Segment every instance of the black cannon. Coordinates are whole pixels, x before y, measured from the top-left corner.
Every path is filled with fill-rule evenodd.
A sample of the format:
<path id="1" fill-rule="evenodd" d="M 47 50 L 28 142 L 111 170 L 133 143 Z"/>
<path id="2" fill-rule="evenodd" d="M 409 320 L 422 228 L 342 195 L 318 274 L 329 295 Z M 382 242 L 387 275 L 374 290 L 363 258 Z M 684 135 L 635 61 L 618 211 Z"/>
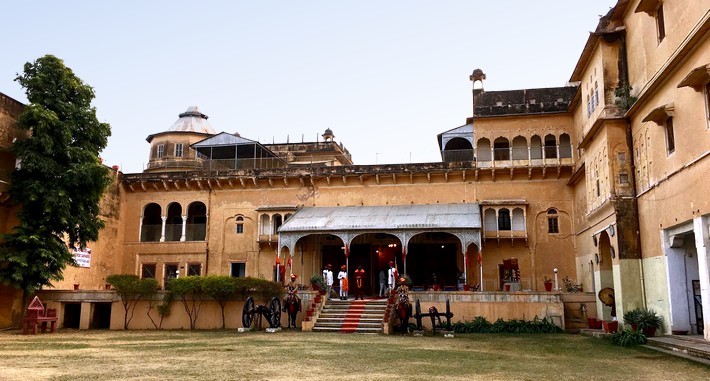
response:
<path id="1" fill-rule="evenodd" d="M 262 305 L 255 306 L 254 299 L 249 295 L 244 304 L 242 318 L 243 328 L 250 328 L 257 313 L 259 317 L 258 325 L 261 330 L 261 318 L 265 317 L 271 328 L 281 327 L 281 304 L 278 297 L 273 297 L 268 306 Z"/>
<path id="2" fill-rule="evenodd" d="M 440 313 L 434 306 L 430 307 L 428 313 L 422 313 L 419 299 L 416 299 L 415 306 L 415 310 L 414 317 L 416 320 L 417 330 L 422 330 L 422 318 L 426 317 L 430 317 L 432 324 L 432 329 L 435 334 L 436 332 L 437 326 L 442 326 L 441 316 L 446 318 L 446 325 L 445 327 L 447 331 L 451 331 L 451 319 L 453 315 L 450 310 L 450 303 L 448 297 L 446 300 L 446 313 Z"/>

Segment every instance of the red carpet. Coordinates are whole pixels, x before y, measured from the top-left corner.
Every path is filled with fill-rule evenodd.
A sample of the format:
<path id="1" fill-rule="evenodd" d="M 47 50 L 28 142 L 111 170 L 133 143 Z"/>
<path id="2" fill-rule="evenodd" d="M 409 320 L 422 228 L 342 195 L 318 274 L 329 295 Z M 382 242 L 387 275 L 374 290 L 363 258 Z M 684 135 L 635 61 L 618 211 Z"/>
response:
<path id="1" fill-rule="evenodd" d="M 353 301 L 351 303 L 339 332 L 344 333 L 351 333 L 355 332 L 359 324 L 360 319 L 365 308 L 365 301 Z"/>

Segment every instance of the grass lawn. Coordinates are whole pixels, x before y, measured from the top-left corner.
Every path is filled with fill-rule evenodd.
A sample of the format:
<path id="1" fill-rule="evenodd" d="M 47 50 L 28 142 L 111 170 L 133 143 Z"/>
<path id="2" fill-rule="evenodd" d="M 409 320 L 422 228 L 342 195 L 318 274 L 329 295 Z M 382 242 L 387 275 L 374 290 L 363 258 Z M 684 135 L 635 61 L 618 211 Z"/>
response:
<path id="1" fill-rule="evenodd" d="M 0 333 L 0 380 L 104 380 L 145 379 L 225 380 L 229 379 L 276 380 L 495 380 L 710 380 L 710 368 L 705 366 L 642 348 L 627 349 L 614 346 L 603 340 L 564 334 L 536 335 L 494 335 L 478 334 L 458 335 L 454 338 L 283 332 L 273 334 L 261 333 L 238 333 L 234 331 L 63 331 L 59 333 L 34 336 L 26 336 L 13 332 Z"/>

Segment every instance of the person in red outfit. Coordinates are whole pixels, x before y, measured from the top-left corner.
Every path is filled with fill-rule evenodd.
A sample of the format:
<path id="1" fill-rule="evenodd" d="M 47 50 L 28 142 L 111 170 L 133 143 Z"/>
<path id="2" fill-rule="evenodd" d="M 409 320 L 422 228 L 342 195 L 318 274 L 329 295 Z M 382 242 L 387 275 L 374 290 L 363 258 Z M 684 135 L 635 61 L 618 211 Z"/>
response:
<path id="1" fill-rule="evenodd" d="M 354 272 L 355 280 L 355 300 L 359 299 L 364 301 L 364 285 L 365 271 L 360 264 Z"/>

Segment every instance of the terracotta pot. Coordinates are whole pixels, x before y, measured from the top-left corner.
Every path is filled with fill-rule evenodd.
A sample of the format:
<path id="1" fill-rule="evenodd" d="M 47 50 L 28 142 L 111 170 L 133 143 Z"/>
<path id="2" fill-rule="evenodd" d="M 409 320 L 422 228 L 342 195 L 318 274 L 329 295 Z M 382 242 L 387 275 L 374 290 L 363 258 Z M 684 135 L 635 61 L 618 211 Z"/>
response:
<path id="1" fill-rule="evenodd" d="M 551 292 L 552 290 L 552 283 L 550 282 L 546 282 L 545 284 L 544 282 L 545 291 L 547 292 Z"/>
<path id="2" fill-rule="evenodd" d="M 504 291 L 509 292 L 510 290 L 510 286 L 509 284 L 505 284 L 504 287 Z"/>
<path id="3" fill-rule="evenodd" d="M 73 285 L 74 289 L 75 290 L 79 290 L 79 286 L 80 286 L 79 284 L 75 284 Z"/>
<path id="4" fill-rule="evenodd" d="M 647 337 L 654 337 L 657 329 L 656 327 L 648 327 L 643 330 L 643 334 Z"/>
<path id="5" fill-rule="evenodd" d="M 608 333 L 614 333 L 618 331 L 618 326 L 619 322 L 617 321 L 603 321 L 603 327 L 605 332 Z"/>
<path id="6" fill-rule="evenodd" d="M 463 286 L 463 290 L 466 291 L 470 291 L 470 286 L 468 284 L 464 284 Z"/>
<path id="7" fill-rule="evenodd" d="M 111 290 L 111 284 L 107 284 L 109 283 L 105 284 L 105 290 Z"/>
<path id="8" fill-rule="evenodd" d="M 588 324 L 588 328 L 592 329 L 596 329 L 595 328 L 597 324 L 597 319 L 595 318 L 587 318 Z"/>
<path id="9" fill-rule="evenodd" d="M 434 284 L 433 287 L 433 291 L 439 291 L 440 289 L 440 285 L 438 284 Z"/>

